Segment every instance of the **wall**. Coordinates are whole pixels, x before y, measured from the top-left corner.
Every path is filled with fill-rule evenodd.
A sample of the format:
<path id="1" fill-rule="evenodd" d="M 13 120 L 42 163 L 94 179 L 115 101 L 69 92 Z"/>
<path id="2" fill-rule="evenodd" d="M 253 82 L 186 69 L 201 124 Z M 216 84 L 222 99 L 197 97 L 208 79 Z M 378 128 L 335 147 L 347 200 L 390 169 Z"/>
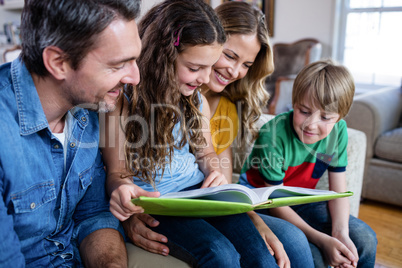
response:
<path id="1" fill-rule="evenodd" d="M 272 44 L 283 42 L 292 42 L 304 38 L 309 37 L 318 39 L 323 45 L 323 57 L 327 57 L 331 56 L 333 43 L 336 0 L 275 0 L 275 14 L 274 35 L 271 39 Z M 11 21 L 20 21 L 20 15 L 18 11 L 6 11 L 0 5 L 0 26 L 6 22 Z M 156 4 L 164 0 L 142 0 L 142 9 L 141 14 L 143 14 Z M 219 4 L 221 0 L 211 0 L 211 4 L 214 8 Z"/>
<path id="2" fill-rule="evenodd" d="M 20 22 L 20 10 L 5 10 L 1 5 L 0 7 L 0 32 L 2 32 L 4 31 L 3 27 L 4 23 L 13 22 L 21 23 Z"/>
<path id="3" fill-rule="evenodd" d="M 281 42 L 292 42 L 304 38 L 309 37 L 318 39 L 323 45 L 323 57 L 329 57 L 332 52 L 333 36 L 334 30 L 335 10 L 336 0 L 283 0 L 275 0 L 274 36 L 271 40 L 273 44 Z"/>
<path id="4" fill-rule="evenodd" d="M 275 0 L 274 32 L 274 36 L 270 39 L 272 44 L 284 42 L 293 42 L 303 38 L 314 38 L 319 40 L 323 46 L 322 57 L 330 57 L 332 54 L 333 38 L 334 32 L 335 10 L 336 0 Z M 164 0 L 148 0 L 143 2 L 142 13 L 143 14 L 155 4 Z M 215 7 L 220 4 L 220 0 L 211 0 L 211 6 Z"/>

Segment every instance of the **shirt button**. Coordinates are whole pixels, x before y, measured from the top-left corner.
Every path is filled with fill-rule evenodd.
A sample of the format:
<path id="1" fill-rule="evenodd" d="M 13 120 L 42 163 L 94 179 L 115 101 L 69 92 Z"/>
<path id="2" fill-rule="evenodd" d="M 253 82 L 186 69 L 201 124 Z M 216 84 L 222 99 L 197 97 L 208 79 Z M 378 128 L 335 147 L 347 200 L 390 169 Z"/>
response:
<path id="1" fill-rule="evenodd" d="M 37 206 L 36 205 L 33 201 L 30 205 L 30 208 L 33 209 Z"/>
<path id="2" fill-rule="evenodd" d="M 73 148 L 77 145 L 73 142 L 71 142 L 70 145 L 71 148 Z"/>
<path id="3" fill-rule="evenodd" d="M 59 149 L 60 147 L 58 144 L 54 144 L 53 147 L 55 149 Z"/>
<path id="4" fill-rule="evenodd" d="M 84 122 L 86 122 L 87 118 L 86 120 L 86 117 L 81 117 L 81 120 Z"/>

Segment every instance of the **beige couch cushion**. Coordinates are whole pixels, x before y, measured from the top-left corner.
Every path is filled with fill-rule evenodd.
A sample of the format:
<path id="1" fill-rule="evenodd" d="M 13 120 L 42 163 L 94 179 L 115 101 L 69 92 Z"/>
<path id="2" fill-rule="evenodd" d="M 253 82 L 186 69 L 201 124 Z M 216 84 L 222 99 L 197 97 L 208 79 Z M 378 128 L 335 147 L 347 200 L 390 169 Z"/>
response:
<path id="1" fill-rule="evenodd" d="M 396 128 L 381 135 L 377 140 L 375 147 L 375 155 L 379 158 L 396 162 L 402 163 L 402 128 Z"/>

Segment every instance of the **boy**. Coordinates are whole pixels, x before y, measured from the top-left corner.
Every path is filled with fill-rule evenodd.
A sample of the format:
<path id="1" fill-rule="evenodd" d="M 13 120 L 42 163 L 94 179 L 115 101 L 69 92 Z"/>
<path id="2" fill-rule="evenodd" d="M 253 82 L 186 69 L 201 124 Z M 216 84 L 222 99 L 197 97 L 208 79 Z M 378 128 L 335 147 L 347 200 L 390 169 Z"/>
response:
<path id="1" fill-rule="evenodd" d="M 343 119 L 347 114 L 353 101 L 355 86 L 351 75 L 345 67 L 339 66 L 328 60 L 315 62 L 305 67 L 298 75 L 294 82 L 292 100 L 294 110 L 279 115 L 267 123 L 261 128 L 259 137 L 256 141 L 254 147 L 241 172 L 240 183 L 251 188 L 280 185 L 314 188 L 324 172 L 328 169 L 330 190 L 341 192 L 346 191 L 346 178 L 345 173 L 347 162 L 347 128 L 346 123 Z M 342 265 L 346 267 L 374 267 L 377 240 L 375 234 L 370 227 L 358 219 L 349 215 L 349 204 L 348 199 L 343 198 L 334 200 L 291 207 L 284 207 L 272 209 L 266 213 L 285 219 L 299 227 L 307 235 L 314 258 L 315 267 L 325 267 L 324 260 L 329 265 L 336 267 Z"/>

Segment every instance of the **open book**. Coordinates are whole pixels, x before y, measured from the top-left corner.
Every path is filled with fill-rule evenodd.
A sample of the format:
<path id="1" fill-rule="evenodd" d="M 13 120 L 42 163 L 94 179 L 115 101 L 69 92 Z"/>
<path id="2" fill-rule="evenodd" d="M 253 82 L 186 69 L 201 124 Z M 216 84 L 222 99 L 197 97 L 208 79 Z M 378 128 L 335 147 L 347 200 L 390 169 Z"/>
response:
<path id="1" fill-rule="evenodd" d="M 143 196 L 132 200 L 133 203 L 144 208 L 145 212 L 149 214 L 179 216 L 197 217 L 220 216 L 242 213 L 254 210 L 271 208 L 309 203 L 330 200 L 338 198 L 352 196 L 353 192 L 338 193 L 331 191 L 285 186 L 277 186 L 257 188 L 251 189 L 245 186 L 238 184 L 227 184 L 221 186 L 192 190 L 179 192 L 169 193 L 157 198 L 145 197 Z"/>

